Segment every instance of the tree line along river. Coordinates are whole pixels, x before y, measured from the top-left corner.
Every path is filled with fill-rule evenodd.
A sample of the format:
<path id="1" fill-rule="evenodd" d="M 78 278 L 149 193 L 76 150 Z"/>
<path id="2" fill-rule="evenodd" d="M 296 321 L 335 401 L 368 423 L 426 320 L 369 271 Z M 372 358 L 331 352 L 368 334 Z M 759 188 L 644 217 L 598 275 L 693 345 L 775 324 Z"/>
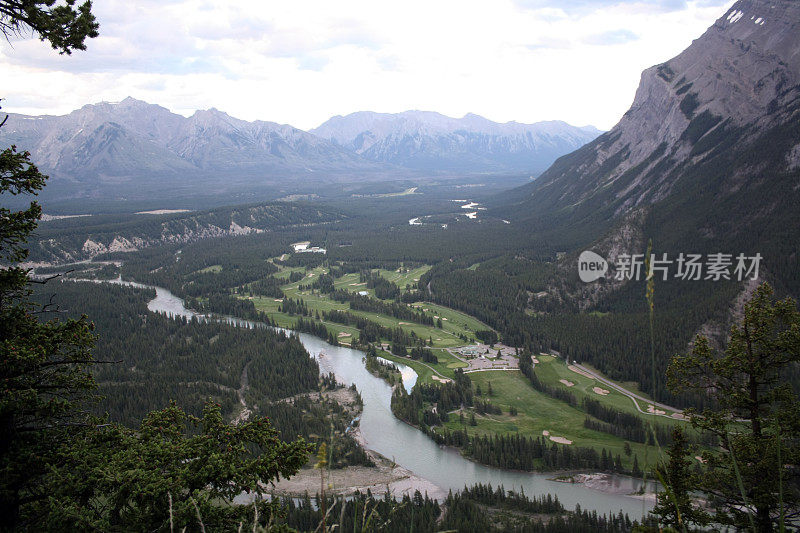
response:
<path id="1" fill-rule="evenodd" d="M 439 446 L 419 430 L 397 419 L 391 412 L 390 405 L 392 389 L 389 385 L 366 370 L 361 352 L 347 347 L 333 346 L 320 339 L 301 332 L 299 337 L 309 354 L 316 359 L 323 373 L 333 373 L 339 381 L 347 385 L 355 384 L 363 400 L 363 411 L 360 422 L 361 432 L 367 447 L 445 490 L 457 490 L 476 483 L 503 485 L 506 489 L 523 490 L 529 496 L 549 493 L 558 497 L 568 510 L 579 504 L 584 509 L 596 510 L 600 514 L 625 512 L 633 519 L 638 519 L 653 506 L 650 501 L 628 496 L 641 488 L 643 481 L 624 476 L 611 475 L 609 491 L 594 490 L 582 485 L 552 481 L 546 474 L 503 470 L 479 464 L 465 458 L 455 449 Z M 156 297 L 148 302 L 148 309 L 153 312 L 179 317 L 215 320 L 186 308 L 182 299 L 163 288 L 118 280 L 109 282 L 135 287 L 156 289 Z M 405 365 L 395 363 L 401 372 L 406 389 L 410 391 L 416 382 L 417 376 L 413 369 Z M 218 318 L 238 327 L 267 327 L 265 324 L 229 317 Z"/>

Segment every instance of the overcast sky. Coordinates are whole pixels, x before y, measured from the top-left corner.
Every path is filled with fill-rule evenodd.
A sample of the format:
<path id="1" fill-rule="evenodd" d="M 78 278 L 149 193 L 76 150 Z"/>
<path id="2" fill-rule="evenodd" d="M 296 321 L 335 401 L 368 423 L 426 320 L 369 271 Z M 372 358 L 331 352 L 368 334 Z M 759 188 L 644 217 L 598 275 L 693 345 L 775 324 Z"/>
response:
<path id="1" fill-rule="evenodd" d="M 615 0 L 295 0 L 275 1 L 253 0 L 94 0 L 101 36 L 88 42 L 88 50 L 61 57 L 38 39 L 19 39 L 0 45 L 0 91 L 5 112 L 64 114 L 87 103 L 120 100 L 129 95 L 189 116 L 194 110 L 215 107 L 239 118 L 269 120 L 310 130 L 332 116 L 363 110 L 395 112 L 411 109 L 430 110 L 457 117 L 472 112 L 496 121 L 532 122 L 559 119 L 580 126 L 590 124 L 609 130 L 630 106 L 643 69 L 666 60 L 683 50 L 734 3 L 730 0 Z"/>

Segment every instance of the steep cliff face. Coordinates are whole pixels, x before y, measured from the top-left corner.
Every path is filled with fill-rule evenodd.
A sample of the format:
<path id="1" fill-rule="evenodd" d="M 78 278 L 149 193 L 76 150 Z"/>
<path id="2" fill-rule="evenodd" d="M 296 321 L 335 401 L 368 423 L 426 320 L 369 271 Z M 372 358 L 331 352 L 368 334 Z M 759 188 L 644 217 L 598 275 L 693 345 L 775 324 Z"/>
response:
<path id="1" fill-rule="evenodd" d="M 559 159 L 535 182 L 513 192 L 501 209 L 509 216 L 546 228 L 559 224 L 586 228 L 585 245 L 598 237 L 598 231 L 610 229 L 631 211 L 642 208 L 649 212 L 642 225 L 648 235 L 657 237 L 661 244 L 704 247 L 735 243 L 747 248 L 795 237 L 800 228 L 796 215 L 800 177 L 800 3 L 789 0 L 740 0 L 679 56 L 644 71 L 633 105 L 613 129 L 575 152 Z"/>

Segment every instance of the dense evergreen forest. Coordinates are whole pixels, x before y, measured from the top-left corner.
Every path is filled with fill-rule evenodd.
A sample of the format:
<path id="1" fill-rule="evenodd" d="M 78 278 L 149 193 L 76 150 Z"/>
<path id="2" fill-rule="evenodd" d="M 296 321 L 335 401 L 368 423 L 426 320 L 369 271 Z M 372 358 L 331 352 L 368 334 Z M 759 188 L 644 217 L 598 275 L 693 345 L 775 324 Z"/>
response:
<path id="1" fill-rule="evenodd" d="M 551 297 L 553 284 L 574 286 L 574 271 L 565 272 L 559 268 L 556 253 L 571 249 L 568 235 L 530 235 L 521 227 L 497 223 L 491 219 L 475 224 L 449 224 L 448 230 L 397 226 L 419 207 L 405 199 L 392 206 L 376 199 L 334 224 L 284 229 L 266 234 L 210 239 L 187 245 L 170 245 L 129 253 L 106 254 L 103 259 L 125 260 L 121 271 L 126 278 L 163 286 L 182 297 L 204 297 L 208 309 L 227 313 L 236 306 L 238 316 L 258 317 L 230 298 L 232 292 L 259 294 L 280 299 L 279 281 L 273 278 L 277 265 L 312 268 L 326 262 L 331 268 L 331 278 L 345 272 L 362 272 L 361 280 L 381 299 L 425 299 L 471 314 L 497 330 L 506 344 L 529 348 L 532 352 L 555 350 L 570 359 L 591 363 L 613 379 L 639 382 L 643 390 L 666 402 L 681 405 L 703 403 L 697 396 L 673 396 L 662 381 L 669 358 L 683 351 L 701 324 L 725 318 L 725 309 L 741 288 L 737 282 L 659 282 L 656 289 L 655 372 L 650 361 L 650 339 L 643 282 L 632 282 L 602 298 L 587 309 L 580 309 L 578 300 Z M 396 269 L 402 263 L 435 265 L 408 293 L 368 271 L 372 268 Z M 294 254 L 274 263 L 267 260 L 290 251 L 290 243 L 305 239 L 328 249 L 328 254 Z M 331 283 L 319 279 L 313 288 L 352 301 L 353 308 L 374 309 L 375 301 L 358 301 L 355 295 L 332 290 Z M 375 217 L 368 232 L 363 226 L 371 212 Z M 427 322 L 424 317 L 406 316 L 405 320 Z M 379 311 L 390 313 L 398 309 L 383 308 Z M 344 204 L 331 207 L 345 211 Z"/>
<path id="2" fill-rule="evenodd" d="M 405 495 L 400 499 L 374 496 L 370 493 L 358 493 L 348 500 L 328 498 L 327 503 L 328 514 L 327 523 L 343 531 L 419 532 L 452 531 L 467 533 L 483 533 L 499 531 L 508 531 L 520 533 L 575 533 L 593 532 L 622 533 L 632 531 L 636 524 L 623 514 L 608 516 L 581 510 L 567 511 L 557 499 L 550 496 L 529 497 L 524 494 L 489 485 L 478 484 L 450 494 L 441 504 L 416 491 L 413 496 Z M 321 498 L 307 495 L 300 499 L 281 499 L 286 512 L 281 522 L 302 532 L 314 531 L 323 520 Z"/>
<path id="3" fill-rule="evenodd" d="M 110 362 L 97 368 L 96 378 L 105 401 L 99 408 L 108 412 L 113 420 L 130 424 L 139 420 L 149 411 L 166 406 L 172 399 L 189 412 L 198 413 L 204 399 L 210 396 L 224 406 L 223 412 L 230 416 L 234 413 L 244 370 L 249 365 L 255 365 L 248 386 L 248 394 L 264 402 L 318 389 L 319 369 L 298 340 L 265 328 L 245 331 L 219 323 L 201 323 L 195 320 L 175 319 L 147 311 L 146 302 L 155 295 L 151 292 L 114 285 L 75 282 L 50 283 L 38 290 L 41 299 L 58 304 L 67 318 L 86 314 L 92 318 L 97 336 L 96 352 L 98 359 Z"/>
<path id="4" fill-rule="evenodd" d="M 322 224 L 343 219 L 341 212 L 296 203 L 274 202 L 276 203 L 242 205 L 199 211 L 158 215 L 150 214 L 97 214 L 82 218 L 78 225 L 67 219 L 53 220 L 41 225 L 39 229 L 40 238 L 31 249 L 32 259 L 62 261 L 67 258 L 86 258 L 94 246 L 85 246 L 88 240 L 96 246 L 110 246 L 113 241 L 135 243 L 139 249 L 177 242 L 188 243 L 222 235 L 227 231 L 243 234 L 251 232 L 261 232 L 312 224 Z"/>
<path id="5" fill-rule="evenodd" d="M 498 330 L 506 344 L 528 348 L 532 353 L 555 351 L 565 358 L 594 365 L 613 380 L 638 382 L 644 391 L 655 395 L 658 400 L 680 405 L 702 404 L 702 398 L 695 396 L 675 396 L 667 390 L 663 374 L 672 355 L 683 352 L 700 326 L 711 320 L 723 320 L 729 304 L 741 288 L 736 282 L 669 282 L 657 284 L 655 302 L 655 370 L 651 362 L 651 343 L 644 281 L 630 283 L 587 310 L 579 310 L 576 301 L 556 301 L 551 298 L 534 296 L 548 291 L 551 277 L 555 271 L 554 263 L 542 263 L 519 257 L 501 257 L 478 265 L 472 270 L 466 262 L 444 263 L 436 266 L 421 278 L 419 285 L 429 289 L 429 298 L 433 301 L 471 314 Z"/>
<path id="6" fill-rule="evenodd" d="M 457 191 L 432 188 L 423 194 L 391 198 L 365 198 L 358 201 L 330 200 L 324 208 L 345 214 L 333 223 L 281 229 L 267 234 L 209 240 L 180 247 L 175 245 L 129 254 L 112 254 L 108 257 L 125 258 L 125 276 L 159 284 L 182 296 L 207 290 L 229 291 L 252 276 L 253 289 L 278 298 L 278 290 L 268 276 L 249 274 L 270 269 L 258 263 L 289 251 L 289 243 L 307 239 L 329 250 L 325 259 L 313 254 L 295 254 L 287 260 L 291 265 L 311 265 L 324 260 L 352 271 L 383 266 L 390 269 L 401 262 L 436 265 L 417 286 L 429 299 L 475 316 L 499 331 L 506 343 L 535 350 L 556 350 L 568 358 L 593 364 L 613 379 L 639 382 L 643 390 L 666 402 L 679 405 L 702 405 L 704 400 L 696 395 L 672 395 L 662 380 L 669 358 L 684 350 L 701 325 L 717 320 L 724 322 L 727 307 L 742 286 L 735 282 L 658 282 L 656 292 L 655 369 L 650 360 L 650 341 L 643 282 L 629 283 L 586 308 L 579 308 L 580 299 L 565 299 L 549 293 L 553 286 L 576 284 L 573 271 L 559 270 L 557 257 L 591 243 L 611 226 L 603 225 L 557 224 L 558 219 L 536 228 L 526 219 L 506 224 L 490 216 L 480 220 L 448 224 L 446 231 L 437 225 L 409 227 L 407 221 L 420 213 L 443 214 L 453 210 L 450 200 Z M 797 293 L 797 274 L 789 256 L 777 250 L 770 257 L 767 273 L 780 290 Z M 672 242 L 661 227 L 650 219 L 644 233 L 657 236 L 656 251 L 712 251 L 710 242 Z M 740 234 L 728 244 L 742 252 L 753 248 L 753 240 Z M 222 264 L 222 276 L 209 276 L 197 271 Z M 73 231 L 77 223 L 62 221 L 57 225 Z M 500 205 L 502 198 L 488 204 Z"/>
<path id="7" fill-rule="evenodd" d="M 188 413 L 199 415 L 206 400 L 210 398 L 221 405 L 224 416 L 230 419 L 242 410 L 242 400 L 256 414 L 268 416 L 282 439 L 287 441 L 303 436 L 312 441 L 327 441 L 331 454 L 331 467 L 340 467 L 349 464 L 371 465 L 372 461 L 351 437 L 344 435 L 355 414 L 321 393 L 339 386 L 331 375 L 320 379 L 318 365 L 308 354 L 298 339 L 266 328 L 242 329 L 220 323 L 172 318 L 147 311 L 146 302 L 155 296 L 154 291 L 114 285 L 86 282 L 52 281 L 38 287 L 35 294 L 36 301 L 48 306 L 42 318 L 91 316 L 95 327 L 97 359 L 106 363 L 97 366 L 95 372 L 99 397 L 92 409 L 99 414 L 108 414 L 110 420 L 135 428 L 148 412 L 166 407 L 173 401 Z"/>

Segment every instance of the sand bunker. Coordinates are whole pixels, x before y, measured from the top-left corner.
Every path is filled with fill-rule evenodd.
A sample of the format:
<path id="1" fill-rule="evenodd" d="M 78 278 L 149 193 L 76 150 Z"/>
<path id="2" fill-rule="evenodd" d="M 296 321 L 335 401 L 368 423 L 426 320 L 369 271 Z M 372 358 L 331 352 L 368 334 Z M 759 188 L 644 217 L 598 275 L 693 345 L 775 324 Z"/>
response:
<path id="1" fill-rule="evenodd" d="M 565 379 L 559 379 L 560 383 L 564 384 L 565 386 L 570 387 L 574 386 L 574 383 Z"/>
<path id="2" fill-rule="evenodd" d="M 663 410 L 655 409 L 653 405 L 649 405 L 647 409 L 648 413 L 653 413 L 659 415 L 663 415 L 667 413 Z"/>
<path id="3" fill-rule="evenodd" d="M 536 357 L 532 357 L 532 362 L 535 364 L 540 364 L 540 362 Z"/>
<path id="4" fill-rule="evenodd" d="M 448 383 L 452 381 L 451 379 L 447 378 L 442 378 L 436 375 L 434 375 L 433 374 L 432 379 L 441 383 Z"/>
<path id="5" fill-rule="evenodd" d="M 344 332 L 340 332 L 338 335 L 339 338 L 342 338 L 351 337 L 352 335 L 348 333 Z"/>
<path id="6" fill-rule="evenodd" d="M 698 462 L 703 463 L 707 462 L 700 456 L 695 456 L 695 458 Z"/>
<path id="7" fill-rule="evenodd" d="M 600 387 L 595 386 L 592 390 L 597 394 L 603 396 L 609 395 L 610 391 L 609 390 L 600 388 Z"/>
<path id="8" fill-rule="evenodd" d="M 548 430 L 543 430 L 542 435 L 549 438 L 552 441 L 559 444 L 570 445 L 574 442 L 564 437 L 556 436 L 552 436 Z"/>

